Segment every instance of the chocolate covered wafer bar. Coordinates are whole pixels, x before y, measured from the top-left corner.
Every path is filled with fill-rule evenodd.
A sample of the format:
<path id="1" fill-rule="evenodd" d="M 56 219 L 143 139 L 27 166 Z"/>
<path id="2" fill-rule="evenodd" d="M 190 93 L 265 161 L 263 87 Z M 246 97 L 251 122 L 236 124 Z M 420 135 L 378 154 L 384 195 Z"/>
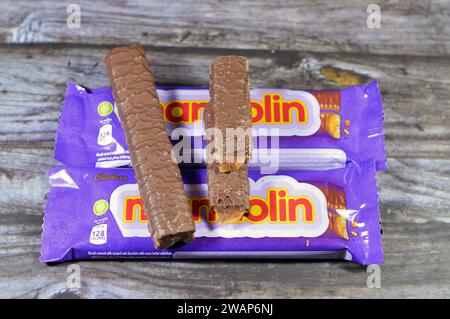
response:
<path id="1" fill-rule="evenodd" d="M 238 56 L 222 56 L 214 59 L 210 72 L 210 100 L 208 105 L 205 110 L 205 128 L 211 130 L 218 130 L 214 134 L 214 140 L 215 146 L 210 155 L 209 162 L 218 163 L 218 167 L 221 172 L 227 172 L 238 169 L 250 159 L 252 138 L 251 134 L 252 120 L 249 91 L 248 62 L 246 58 Z"/>
<path id="2" fill-rule="evenodd" d="M 228 223 L 240 220 L 242 216 L 248 212 L 249 208 L 248 162 L 251 154 L 251 133 L 252 117 L 250 105 L 248 71 L 248 63 L 246 58 L 237 56 L 226 56 L 216 58 L 212 64 L 210 74 L 210 101 L 205 110 L 205 126 L 207 130 L 213 130 L 213 146 L 207 154 L 207 176 L 210 208 L 217 213 L 221 222 Z"/>
<path id="3" fill-rule="evenodd" d="M 143 48 L 139 46 L 114 48 L 105 59 L 114 96 L 118 109 L 135 173 L 139 189 L 148 220 L 148 227 L 153 239 L 156 248 L 167 248 L 180 241 L 185 242 L 191 241 L 194 237 L 195 228 L 179 169 L 176 163 L 172 161 L 171 154 L 172 146 L 168 138 L 153 77 L 150 71 Z"/>

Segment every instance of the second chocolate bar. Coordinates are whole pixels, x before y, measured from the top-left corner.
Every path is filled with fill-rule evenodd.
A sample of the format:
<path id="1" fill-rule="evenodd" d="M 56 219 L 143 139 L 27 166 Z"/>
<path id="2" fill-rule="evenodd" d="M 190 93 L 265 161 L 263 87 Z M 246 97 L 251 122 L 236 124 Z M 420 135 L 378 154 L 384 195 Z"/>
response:
<path id="1" fill-rule="evenodd" d="M 153 77 L 150 72 L 144 49 L 138 45 L 113 49 L 105 58 L 113 91 L 124 130 L 140 193 L 149 222 L 148 226 L 156 248 L 166 248 L 179 241 L 187 242 L 192 240 L 195 229 L 188 200 L 186 196 L 179 168 L 176 163 L 172 161 L 171 154 L 172 146 L 168 138 Z"/>
<path id="2" fill-rule="evenodd" d="M 252 137 L 251 132 L 252 118 L 249 95 L 248 63 L 246 58 L 237 56 L 226 56 L 215 58 L 211 66 L 210 79 L 210 100 L 205 112 L 205 128 L 214 130 L 211 152 L 207 151 L 207 174 L 210 208 L 217 213 L 221 222 L 228 223 L 239 221 L 243 215 L 249 211 L 249 195 L 248 168 L 247 164 L 250 158 Z"/>
<path id="3" fill-rule="evenodd" d="M 215 58 L 212 64 L 210 74 L 210 100 L 208 105 L 205 110 L 204 116 L 205 126 L 207 130 L 216 130 L 210 133 L 214 134 L 214 147 L 208 157 L 209 162 L 217 163 L 221 172 L 227 172 L 237 169 L 242 165 L 247 163 L 250 159 L 252 148 L 252 117 L 249 93 L 248 62 L 246 58 L 238 56 L 224 56 Z"/>

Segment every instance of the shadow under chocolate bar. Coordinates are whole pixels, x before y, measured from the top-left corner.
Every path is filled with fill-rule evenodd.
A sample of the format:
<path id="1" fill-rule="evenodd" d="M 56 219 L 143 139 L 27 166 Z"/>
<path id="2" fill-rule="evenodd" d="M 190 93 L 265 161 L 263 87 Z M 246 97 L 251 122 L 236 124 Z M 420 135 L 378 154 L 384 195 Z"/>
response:
<path id="1" fill-rule="evenodd" d="M 143 47 L 135 46 L 115 48 L 107 55 L 105 59 L 114 95 L 118 108 L 119 116 L 121 120 L 140 192 L 145 210 L 152 213 L 148 215 L 148 225 L 156 248 L 166 248 L 179 241 L 188 242 L 194 239 L 195 227 L 184 188 L 179 167 L 171 159 L 172 146 L 168 138 L 160 107 L 160 103 L 153 78 L 151 74 Z"/>

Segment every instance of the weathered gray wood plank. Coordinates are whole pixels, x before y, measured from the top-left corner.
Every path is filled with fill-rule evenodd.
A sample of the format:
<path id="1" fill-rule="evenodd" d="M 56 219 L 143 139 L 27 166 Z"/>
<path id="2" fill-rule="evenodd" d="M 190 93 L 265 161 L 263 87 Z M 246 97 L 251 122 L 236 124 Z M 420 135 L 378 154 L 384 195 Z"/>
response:
<path id="1" fill-rule="evenodd" d="M 79 296 L 93 298 L 116 297 L 142 297 L 147 298 L 182 297 L 214 298 L 219 297 L 278 297 L 282 298 L 309 297 L 448 297 L 450 272 L 448 265 L 450 261 L 448 254 L 443 254 L 449 243 L 448 235 L 449 231 L 448 224 L 427 223 L 420 225 L 408 223 L 395 223 L 385 222 L 385 229 L 387 233 L 384 240 L 387 262 L 382 267 L 382 288 L 378 290 L 368 289 L 365 283 L 366 279 L 365 268 L 350 263 L 322 262 L 300 262 L 294 261 L 272 262 L 237 262 L 233 261 L 171 262 L 156 261 L 152 262 L 78 262 L 81 268 L 82 288 L 74 292 Z M 39 246 L 38 238 L 40 225 L 35 221 L 32 227 L 24 227 L 22 235 L 14 235 L 15 242 L 22 244 L 28 242 L 27 246 L 21 246 L 17 249 L 7 249 L 6 254 L 2 254 L 2 261 L 10 270 L 4 274 L 0 284 L 2 297 L 54 297 L 66 290 L 66 264 L 54 266 L 39 265 L 37 261 Z M 17 231 L 17 226 L 8 228 Z"/>
<path id="2" fill-rule="evenodd" d="M 105 262 L 77 262 L 81 269 L 81 289 L 68 291 L 66 285 L 67 274 L 65 264 L 51 267 L 37 264 L 39 244 L 35 242 L 29 244 L 28 249 L 21 249 L 19 253 L 2 256 L 2 261 L 11 269 L 0 284 L 2 297 L 27 297 L 54 298 L 66 294 L 92 298 L 218 298 L 261 297 L 296 298 L 309 298 L 313 297 L 338 298 L 352 297 L 359 298 L 422 297 L 426 298 L 435 297 L 447 298 L 450 294 L 449 281 L 448 255 L 441 254 L 448 246 L 448 238 L 444 241 L 440 236 L 448 236 L 449 230 L 448 225 L 424 224 L 419 231 L 417 226 L 409 224 L 385 224 L 391 232 L 385 240 L 387 263 L 381 266 L 381 289 L 367 289 L 366 284 L 367 275 L 364 267 L 345 262 L 251 261 L 240 262 L 232 261 L 165 262 L 161 261 Z M 29 241 L 37 236 L 25 236 L 17 239 Z"/>
<path id="3" fill-rule="evenodd" d="M 362 83 L 374 78 L 378 79 L 382 90 L 385 113 L 385 124 L 388 156 L 399 157 L 448 158 L 450 154 L 450 133 L 448 120 L 450 116 L 450 59 L 441 57 L 420 57 L 406 56 L 402 57 L 329 53 L 317 53 L 247 50 L 217 50 L 153 48 L 148 48 L 149 59 L 158 83 L 197 86 L 208 86 L 209 64 L 213 57 L 220 54 L 234 53 L 246 55 L 250 60 L 252 87 L 308 88 L 329 88 Z M 103 59 L 108 48 L 64 46 L 42 46 L 25 47 L 12 45 L 0 48 L 0 98 L 0 143 L 53 141 L 65 88 L 65 81 L 75 81 L 90 88 L 108 85 Z"/>
<path id="4" fill-rule="evenodd" d="M 0 297 L 35 297 L 46 298 L 75 297 L 104 298 L 108 297 L 155 298 L 277 297 L 281 298 L 304 297 L 362 297 L 375 298 L 398 297 L 448 297 L 450 293 L 450 255 L 448 251 L 450 237 L 450 160 L 412 159 L 389 159 L 389 171 L 378 173 L 380 197 L 384 232 L 384 244 L 386 264 L 382 265 L 382 289 L 367 289 L 365 268 L 355 264 L 343 262 L 255 261 L 246 262 L 226 261 L 169 262 L 165 261 L 101 262 L 79 262 L 82 286 L 80 290 L 68 290 L 66 284 L 68 274 L 66 270 L 67 264 L 52 266 L 40 265 L 38 261 L 43 210 L 47 188 L 46 170 L 55 163 L 51 160 L 52 144 L 47 142 L 37 142 L 31 147 L 13 142 L 0 146 L 0 256 L 3 265 L 7 271 L 0 272 Z"/>
<path id="5" fill-rule="evenodd" d="M 235 2 L 215 0 L 162 2 L 158 0 L 148 1 L 77 1 L 81 8 L 81 29 L 69 29 L 66 25 L 66 4 L 59 1 L 29 1 L 5 0 L 0 3 L 0 41 L 11 43 L 34 43 L 39 42 L 101 44 L 115 44 L 137 42 L 147 45 L 165 46 L 264 49 L 298 50 L 320 52 L 349 52 L 406 55 L 447 55 L 450 51 L 450 5 L 447 0 L 417 1 L 376 1 L 381 10 L 381 29 L 371 29 L 366 26 L 367 6 L 374 2 L 369 0 L 309 1 L 274 1 L 270 0 L 258 1 L 252 0 Z"/>

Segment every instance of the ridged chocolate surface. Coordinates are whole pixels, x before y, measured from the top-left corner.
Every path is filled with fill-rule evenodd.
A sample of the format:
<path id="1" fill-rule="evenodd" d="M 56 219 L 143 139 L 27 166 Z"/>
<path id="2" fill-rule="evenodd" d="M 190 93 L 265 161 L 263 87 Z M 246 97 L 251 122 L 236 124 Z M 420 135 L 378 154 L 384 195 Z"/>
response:
<path id="1" fill-rule="evenodd" d="M 249 90 L 248 62 L 246 58 L 238 56 L 224 56 L 215 58 L 212 64 L 210 72 L 210 100 L 205 112 L 205 124 L 206 128 L 215 128 L 221 131 L 224 138 L 223 143 L 223 155 L 222 159 L 218 158 L 214 152 L 212 155 L 215 162 L 226 163 L 226 151 L 230 154 L 237 154 L 239 150 L 244 157 L 238 161 L 228 161 L 228 165 L 221 165 L 227 170 L 238 169 L 240 165 L 234 166 L 236 162 L 244 163 L 248 162 L 251 154 L 251 146 L 252 140 L 250 134 L 248 139 L 242 144 L 235 143 L 234 149 L 227 150 L 226 131 L 227 128 L 247 130 L 252 128 L 252 116 L 250 103 Z M 239 137 L 243 136 L 240 133 Z"/>
<path id="2" fill-rule="evenodd" d="M 246 58 L 237 56 L 225 56 L 214 59 L 210 73 L 210 100 L 205 112 L 205 128 L 210 129 L 218 129 L 223 135 L 223 150 L 222 157 L 218 156 L 217 150 L 211 154 L 206 153 L 208 157 L 207 176 L 210 206 L 218 215 L 220 221 L 225 223 L 237 221 L 249 210 L 249 194 L 248 171 L 247 163 L 251 154 L 251 133 L 245 143 L 234 143 L 234 149 L 226 149 L 227 143 L 227 128 L 235 129 L 239 128 L 245 131 L 251 128 L 252 120 L 249 93 L 248 62 Z M 240 154 L 243 158 L 236 157 L 230 161 L 226 158 L 226 154 Z"/>
<path id="3" fill-rule="evenodd" d="M 166 248 L 179 241 L 192 241 L 195 228 L 190 207 L 185 192 L 179 168 L 171 159 L 171 152 L 172 146 L 168 138 L 160 107 L 160 104 L 153 78 L 148 65 L 144 49 L 139 46 L 114 48 L 107 56 L 105 60 L 122 124 L 124 130 L 143 204 L 149 220 L 149 230 L 157 248 Z"/>

